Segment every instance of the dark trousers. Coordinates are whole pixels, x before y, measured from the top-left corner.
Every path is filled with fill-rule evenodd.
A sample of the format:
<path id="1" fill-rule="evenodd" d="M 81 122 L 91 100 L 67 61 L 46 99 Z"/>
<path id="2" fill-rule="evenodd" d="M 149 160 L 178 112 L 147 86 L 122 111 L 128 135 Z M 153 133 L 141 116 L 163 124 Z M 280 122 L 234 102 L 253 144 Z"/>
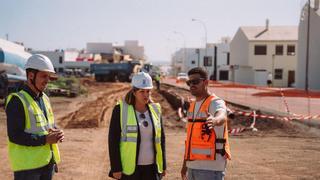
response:
<path id="1" fill-rule="evenodd" d="M 126 175 L 122 174 L 122 176 L 121 180 L 161 180 L 160 175 L 157 171 L 157 168 L 155 164 L 151 164 L 153 165 L 137 165 L 136 169 L 135 170 L 134 174 L 127 176 L 129 175 Z"/>
<path id="2" fill-rule="evenodd" d="M 49 164 L 43 167 L 35 169 L 30 170 L 18 171 L 14 172 L 14 180 L 51 180 L 54 173 L 54 165 L 53 163 L 49 163 Z"/>
<path id="3" fill-rule="evenodd" d="M 157 90 L 160 90 L 160 82 L 158 81 L 156 81 Z"/>

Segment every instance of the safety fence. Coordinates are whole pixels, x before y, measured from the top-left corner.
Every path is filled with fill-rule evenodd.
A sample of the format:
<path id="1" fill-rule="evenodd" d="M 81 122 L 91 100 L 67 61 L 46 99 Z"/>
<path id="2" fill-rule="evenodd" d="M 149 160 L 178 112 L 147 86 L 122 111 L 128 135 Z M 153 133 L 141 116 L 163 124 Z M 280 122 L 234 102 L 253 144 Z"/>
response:
<path id="1" fill-rule="evenodd" d="M 256 113 L 258 112 L 254 110 L 252 111 L 246 111 L 234 110 L 233 112 L 236 116 L 240 116 L 251 117 L 253 120 L 250 126 L 251 127 L 241 127 L 230 129 L 227 131 L 231 134 L 238 134 L 244 131 L 248 130 L 257 131 L 257 130 L 255 127 L 256 120 L 257 118 L 261 119 L 278 120 L 284 121 L 299 120 L 303 120 L 301 121 L 308 120 L 313 120 L 320 119 L 320 115 L 310 116 L 306 116 L 294 114 L 293 116 L 276 116 L 272 115 L 262 114 Z"/>
<path id="2" fill-rule="evenodd" d="M 250 117 L 255 120 L 257 118 L 261 119 L 280 120 L 286 121 L 297 120 L 320 120 L 320 92 L 315 92 L 299 90 L 291 88 L 280 88 L 264 87 L 249 85 L 215 82 L 210 82 L 209 89 L 211 91 L 223 99 L 234 104 L 250 107 L 251 110 L 246 111 L 234 110 L 234 114 L 241 116 L 245 116 Z M 228 130 L 230 134 L 237 134 L 247 130 L 256 130 L 254 125 L 249 127 L 240 127 Z M 189 88 L 183 83 L 176 84 L 173 80 L 175 79 L 170 79 L 166 83 L 186 89 Z M 183 116 L 182 109 L 179 107 L 178 112 L 179 116 Z M 183 97 L 175 94 L 180 100 L 184 101 Z M 271 114 L 282 114 L 282 116 L 278 115 L 268 115 Z M 179 119 L 185 120 L 183 117 Z M 261 113 L 263 112 L 270 112 L 268 113 Z"/>
<path id="3" fill-rule="evenodd" d="M 230 82 L 210 81 L 209 86 L 209 90 L 225 100 L 237 104 L 244 105 L 250 107 L 254 109 L 258 109 L 269 112 L 275 112 L 284 113 L 292 115 L 298 114 L 300 116 L 296 118 L 299 118 L 308 116 L 310 117 L 317 116 L 320 112 L 320 108 L 318 108 L 320 105 L 320 92 L 314 91 L 306 91 L 298 89 L 290 88 L 281 88 L 261 86 L 250 85 L 234 83 Z M 163 80 L 164 82 L 176 86 L 183 88 L 188 89 L 188 86 L 184 83 L 176 83 L 175 79 L 171 78 Z"/>

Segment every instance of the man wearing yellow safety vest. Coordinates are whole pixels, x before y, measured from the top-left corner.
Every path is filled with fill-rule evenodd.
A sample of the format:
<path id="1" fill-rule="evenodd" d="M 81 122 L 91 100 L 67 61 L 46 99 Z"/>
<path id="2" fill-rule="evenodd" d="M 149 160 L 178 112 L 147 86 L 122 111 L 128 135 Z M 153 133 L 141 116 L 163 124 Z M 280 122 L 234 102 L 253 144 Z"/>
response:
<path id="1" fill-rule="evenodd" d="M 182 179 L 195 180 L 220 180 L 224 179 L 227 159 L 231 158 L 228 139 L 227 122 L 227 114 L 225 102 L 221 99 L 208 91 L 208 77 L 207 72 L 203 69 L 199 67 L 191 69 L 188 73 L 189 79 L 186 83 L 190 88 L 191 95 L 195 96 L 195 101 L 191 102 L 187 115 L 188 122 L 187 123 L 187 137 L 185 143 L 185 151 L 183 165 L 181 171 Z"/>
<path id="2" fill-rule="evenodd" d="M 55 170 L 57 173 L 57 168 L 56 164 L 60 162 L 60 157 L 57 143 L 62 142 L 64 138 L 64 134 L 62 130 L 56 128 L 54 121 L 53 112 L 47 95 L 43 93 L 48 83 L 50 78 L 56 78 L 54 69 L 52 64 L 48 57 L 39 54 L 35 54 L 28 59 L 25 66 L 27 77 L 27 82 L 20 91 L 9 95 L 6 100 L 6 107 L 8 139 L 8 146 L 9 158 L 14 175 L 14 180 L 51 180 Z"/>
<path id="3" fill-rule="evenodd" d="M 156 83 L 157 89 L 158 90 L 160 90 L 160 84 L 161 80 L 160 73 L 157 73 L 154 78 Z"/>
<path id="4" fill-rule="evenodd" d="M 152 102 L 150 98 L 151 90 L 153 87 L 151 78 L 149 74 L 143 72 L 139 72 L 133 76 L 131 84 L 132 88 L 126 95 L 124 99 L 118 102 L 118 104 L 114 107 L 110 123 L 109 134 L 109 153 L 111 169 L 109 175 L 112 178 L 125 180 L 158 180 L 165 175 L 166 170 L 165 141 L 165 136 L 162 121 L 160 104 Z"/>

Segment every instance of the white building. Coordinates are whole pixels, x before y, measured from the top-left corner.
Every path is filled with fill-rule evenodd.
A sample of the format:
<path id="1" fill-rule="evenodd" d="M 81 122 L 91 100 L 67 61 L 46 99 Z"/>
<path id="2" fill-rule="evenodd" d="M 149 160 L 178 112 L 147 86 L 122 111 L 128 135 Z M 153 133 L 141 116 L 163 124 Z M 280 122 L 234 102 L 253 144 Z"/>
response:
<path id="1" fill-rule="evenodd" d="M 230 44 L 230 79 L 235 82 L 249 84 L 262 85 L 266 85 L 269 72 L 273 75 L 273 86 L 282 87 L 292 86 L 295 81 L 295 72 L 297 60 L 297 55 L 296 51 L 298 36 L 298 28 L 295 26 L 270 26 L 269 28 L 268 19 L 265 27 L 264 26 L 240 27 L 236 33 Z"/>
<path id="2" fill-rule="evenodd" d="M 228 70 L 225 70 L 225 66 L 227 66 L 229 62 L 229 42 L 228 38 L 223 38 L 221 43 L 217 43 L 207 44 L 207 48 L 182 48 L 175 52 L 172 56 L 172 64 L 173 70 L 175 75 L 180 72 L 187 72 L 191 69 L 195 67 L 202 67 L 207 70 L 210 79 L 228 80 Z M 217 70 L 215 73 L 215 69 Z"/>
<path id="3" fill-rule="evenodd" d="M 136 60 L 144 60 L 145 58 L 144 51 L 144 47 L 139 45 L 139 42 L 135 40 L 124 41 L 124 45 L 117 45 L 115 46 L 111 43 L 93 42 L 87 43 L 87 45 L 86 49 L 87 53 L 98 54 L 107 54 L 112 55 L 120 51 L 122 52 L 119 52 L 123 55 L 130 55 L 130 58 Z"/>
<path id="4" fill-rule="evenodd" d="M 86 51 L 89 53 L 96 54 L 103 53 L 108 54 L 112 54 L 113 52 L 113 47 L 112 43 L 96 42 L 90 42 L 86 44 Z"/>
<path id="5" fill-rule="evenodd" d="M 79 55 L 79 51 L 78 51 L 74 49 L 68 49 L 70 50 L 65 50 L 45 51 L 31 51 L 32 54 L 42 54 L 48 57 L 52 62 L 56 72 L 59 73 L 63 73 L 69 70 L 76 70 L 81 69 L 83 73 L 84 72 L 88 73 L 90 70 L 90 64 L 93 62 L 87 61 L 78 61 L 77 58 Z"/>
<path id="6" fill-rule="evenodd" d="M 309 52 L 308 81 L 308 85 L 309 89 L 314 90 L 320 90 L 320 81 L 319 77 L 320 61 L 320 19 L 319 0 L 312 2 L 311 4 L 310 14 L 309 47 Z M 305 89 L 306 67 L 307 38 L 308 22 L 308 4 L 306 4 L 302 10 L 300 22 L 299 27 L 298 53 L 298 62 L 296 78 L 297 80 L 297 88 Z"/>
<path id="7" fill-rule="evenodd" d="M 123 49 L 123 53 L 126 54 L 132 55 L 131 56 L 132 58 L 136 60 L 145 60 L 144 47 L 139 45 L 139 42 L 135 40 L 129 40 L 125 41 L 125 42 L 123 47 L 119 47 Z"/>

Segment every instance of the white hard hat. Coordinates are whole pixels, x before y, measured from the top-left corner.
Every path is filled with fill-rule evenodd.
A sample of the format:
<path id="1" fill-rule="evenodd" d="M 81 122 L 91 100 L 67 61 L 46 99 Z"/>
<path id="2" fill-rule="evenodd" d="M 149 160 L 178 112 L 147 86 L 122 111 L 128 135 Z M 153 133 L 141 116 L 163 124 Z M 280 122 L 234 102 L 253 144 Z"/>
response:
<path id="1" fill-rule="evenodd" d="M 29 57 L 25 66 L 25 69 L 32 68 L 30 69 L 35 69 L 41 71 L 49 72 L 51 73 L 55 73 L 54 68 L 52 64 L 52 63 L 48 57 L 41 54 L 35 54 L 30 57 Z"/>
<path id="2" fill-rule="evenodd" d="M 140 72 L 136 74 L 132 77 L 131 85 L 136 88 L 141 89 L 151 89 L 153 88 L 152 79 L 148 73 L 142 72 Z"/>

